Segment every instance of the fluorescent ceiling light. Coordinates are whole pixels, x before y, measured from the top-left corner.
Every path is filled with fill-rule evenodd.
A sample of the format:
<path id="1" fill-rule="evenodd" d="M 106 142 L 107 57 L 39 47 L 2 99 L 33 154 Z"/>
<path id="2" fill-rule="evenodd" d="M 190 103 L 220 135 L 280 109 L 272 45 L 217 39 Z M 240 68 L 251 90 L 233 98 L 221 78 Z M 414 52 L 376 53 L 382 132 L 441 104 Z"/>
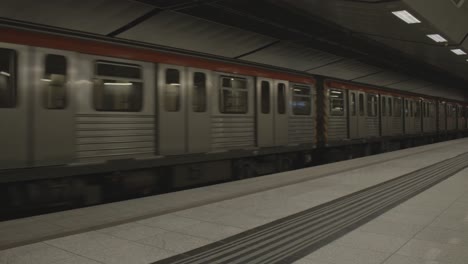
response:
<path id="1" fill-rule="evenodd" d="M 133 84 L 129 82 L 127 83 L 104 83 L 104 85 L 119 86 L 128 86 Z"/>
<path id="2" fill-rule="evenodd" d="M 466 51 L 465 53 L 462 49 L 451 49 L 452 52 L 457 55 L 466 55 Z"/>
<path id="3" fill-rule="evenodd" d="M 440 43 L 447 42 L 448 42 L 445 38 L 438 34 L 428 34 L 427 37 L 428 37 L 435 41 L 436 42 Z"/>
<path id="4" fill-rule="evenodd" d="M 400 10 L 402 11 L 393 11 L 392 14 L 393 14 L 405 22 L 409 24 L 421 23 L 421 21 L 419 20 L 410 13 L 409 12 L 405 10 Z"/>
<path id="5" fill-rule="evenodd" d="M 342 92 L 340 91 L 331 91 L 331 93 L 338 94 L 342 94 Z"/>
<path id="6" fill-rule="evenodd" d="M 0 71 L 0 74 L 8 77 L 10 76 L 10 74 L 6 72 L 2 71 Z"/>
<path id="7" fill-rule="evenodd" d="M 41 79 L 41 81 L 47 82 L 51 82 L 51 80 L 49 79 Z"/>

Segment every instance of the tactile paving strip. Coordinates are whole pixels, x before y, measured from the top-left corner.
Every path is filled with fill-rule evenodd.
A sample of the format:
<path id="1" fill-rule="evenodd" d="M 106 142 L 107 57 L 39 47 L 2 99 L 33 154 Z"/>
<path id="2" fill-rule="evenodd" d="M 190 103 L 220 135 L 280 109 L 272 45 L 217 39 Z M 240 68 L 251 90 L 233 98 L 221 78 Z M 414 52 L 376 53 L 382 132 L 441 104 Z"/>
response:
<path id="1" fill-rule="evenodd" d="M 307 255 L 357 227 L 369 221 L 395 206 L 446 179 L 468 166 L 468 152 L 407 174 L 312 208 L 258 227 L 203 247 L 156 262 L 155 264 L 171 263 L 178 264 L 205 264 L 226 263 L 233 264 L 256 263 L 291 263 Z"/>

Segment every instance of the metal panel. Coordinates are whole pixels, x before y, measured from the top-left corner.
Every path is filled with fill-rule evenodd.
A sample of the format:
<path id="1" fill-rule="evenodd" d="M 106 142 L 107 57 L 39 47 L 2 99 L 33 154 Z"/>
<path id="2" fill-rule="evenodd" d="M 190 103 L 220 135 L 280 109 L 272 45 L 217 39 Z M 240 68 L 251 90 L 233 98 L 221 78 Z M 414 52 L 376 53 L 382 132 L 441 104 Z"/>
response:
<path id="1" fill-rule="evenodd" d="M 304 71 L 323 66 L 329 63 L 340 60 L 340 57 L 324 52 L 287 42 L 282 42 L 261 50 L 252 54 L 242 57 L 243 60 L 291 69 Z"/>
<path id="2" fill-rule="evenodd" d="M 349 116 L 349 136 L 352 140 L 353 139 L 359 138 L 359 93 L 356 91 L 349 90 L 348 93 Z"/>
<path id="3" fill-rule="evenodd" d="M 341 60 L 336 62 L 327 64 L 327 65 L 313 69 L 308 71 L 309 73 L 328 76 L 342 79 L 347 80 L 352 80 L 357 79 L 360 77 L 367 76 L 374 73 L 382 71 L 380 69 L 360 62 L 356 60 Z"/>
<path id="4" fill-rule="evenodd" d="M 156 140 L 154 99 L 155 97 L 155 69 L 154 64 L 111 58 L 95 56 L 90 56 L 81 54 L 79 57 L 79 62 L 77 73 L 77 81 L 74 91 L 77 112 L 75 120 L 76 124 L 76 143 L 77 157 L 79 162 L 102 162 L 108 160 L 116 160 L 121 159 L 154 157 Z M 93 86 L 91 81 L 94 77 L 95 60 L 104 60 L 119 63 L 136 64 L 141 66 L 143 77 L 143 109 L 139 112 L 118 112 L 96 111 L 93 102 Z"/>
<path id="5" fill-rule="evenodd" d="M 33 48 L 34 63 L 34 68 L 39 70 L 33 72 L 32 80 L 33 90 L 31 94 L 32 98 L 32 130 L 34 131 L 33 144 L 33 162 L 35 166 L 56 165 L 70 163 L 75 159 L 75 124 L 74 120 L 75 112 L 74 86 L 76 81 L 76 72 L 77 62 L 75 53 L 47 49 Z M 46 56 L 49 55 L 60 55 L 66 57 L 66 87 L 65 98 L 66 104 L 64 109 L 47 109 L 44 105 L 44 90 L 51 80 L 49 79 L 44 79 Z"/>
<path id="6" fill-rule="evenodd" d="M 211 151 L 217 151 L 235 149 L 243 149 L 255 147 L 255 118 L 252 116 L 234 116 L 236 115 L 213 115 L 211 118 Z"/>
<path id="7" fill-rule="evenodd" d="M 346 97 L 346 91 L 341 89 L 333 88 L 334 90 L 338 90 L 343 93 L 344 107 L 343 111 L 343 115 L 332 115 L 331 110 L 331 99 L 330 88 L 327 87 L 325 97 L 325 117 L 327 120 L 326 125 L 326 132 L 329 141 L 343 140 L 348 138 L 348 103 Z"/>
<path id="8" fill-rule="evenodd" d="M 43 0 L 34 4 L 29 0 L 4 0 L 1 2 L 0 17 L 2 17 L 51 26 L 105 35 L 121 27 L 148 12 L 152 7 L 146 4 L 136 1 L 124 0 L 101 0 L 85 1 L 63 0 Z"/>
<path id="9" fill-rule="evenodd" d="M 249 52 L 275 41 L 273 38 L 232 27 L 216 23 L 175 12 L 169 11 L 165 11 L 141 23 L 119 35 L 122 38 L 188 50 L 228 57 L 235 57 Z"/>
<path id="10" fill-rule="evenodd" d="M 0 169 L 24 167 L 28 165 L 28 153 L 30 145 L 30 134 L 28 134 L 28 130 L 32 133 L 32 130 L 28 129 L 27 121 L 28 121 L 28 112 L 30 87 L 29 83 L 28 72 L 30 69 L 28 57 L 29 53 L 27 47 L 23 46 L 0 43 L 0 47 L 10 49 L 16 50 L 17 54 L 17 70 L 16 82 L 17 96 L 17 104 L 15 108 L 0 108 L 0 119 L 2 125 L 0 131 Z"/>

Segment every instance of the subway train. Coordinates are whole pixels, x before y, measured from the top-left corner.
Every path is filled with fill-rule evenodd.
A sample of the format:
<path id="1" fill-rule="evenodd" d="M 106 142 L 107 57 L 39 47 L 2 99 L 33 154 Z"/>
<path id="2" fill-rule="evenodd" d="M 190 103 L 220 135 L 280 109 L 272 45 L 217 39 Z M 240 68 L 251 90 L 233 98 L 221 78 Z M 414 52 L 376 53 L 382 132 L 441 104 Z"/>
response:
<path id="1" fill-rule="evenodd" d="M 1 28 L 0 35 L 0 117 L 3 125 L 0 131 L 0 178 L 4 208 L 36 203 L 41 205 L 59 201 L 78 201 L 82 204 L 94 204 L 125 193 L 150 193 L 162 186 L 181 188 L 236 178 L 244 178 L 297 168 L 328 157 L 332 160 L 349 158 L 389 150 L 408 146 L 420 141 L 427 143 L 450 137 L 465 136 L 467 131 L 468 103 L 355 83 L 319 76 L 308 75 L 261 66 L 123 44 L 6 28 Z"/>

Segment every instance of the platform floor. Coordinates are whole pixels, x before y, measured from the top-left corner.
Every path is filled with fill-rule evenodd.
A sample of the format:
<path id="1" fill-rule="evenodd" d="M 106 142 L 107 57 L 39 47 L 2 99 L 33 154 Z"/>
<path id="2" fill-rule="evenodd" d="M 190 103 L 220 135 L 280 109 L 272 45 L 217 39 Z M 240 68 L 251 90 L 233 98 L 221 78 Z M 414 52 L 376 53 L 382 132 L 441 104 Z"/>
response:
<path id="1" fill-rule="evenodd" d="M 4 222 L 0 223 L 0 247 L 4 248 L 0 253 L 0 263 L 152 263 L 212 243 L 316 206 L 453 157 L 468 151 L 468 139 L 461 139 L 305 169 L 163 195 Z M 402 263 L 445 263 L 449 264 L 468 263 L 468 170 L 463 170 L 452 177 L 316 251 L 295 263 L 331 264 Z"/>

